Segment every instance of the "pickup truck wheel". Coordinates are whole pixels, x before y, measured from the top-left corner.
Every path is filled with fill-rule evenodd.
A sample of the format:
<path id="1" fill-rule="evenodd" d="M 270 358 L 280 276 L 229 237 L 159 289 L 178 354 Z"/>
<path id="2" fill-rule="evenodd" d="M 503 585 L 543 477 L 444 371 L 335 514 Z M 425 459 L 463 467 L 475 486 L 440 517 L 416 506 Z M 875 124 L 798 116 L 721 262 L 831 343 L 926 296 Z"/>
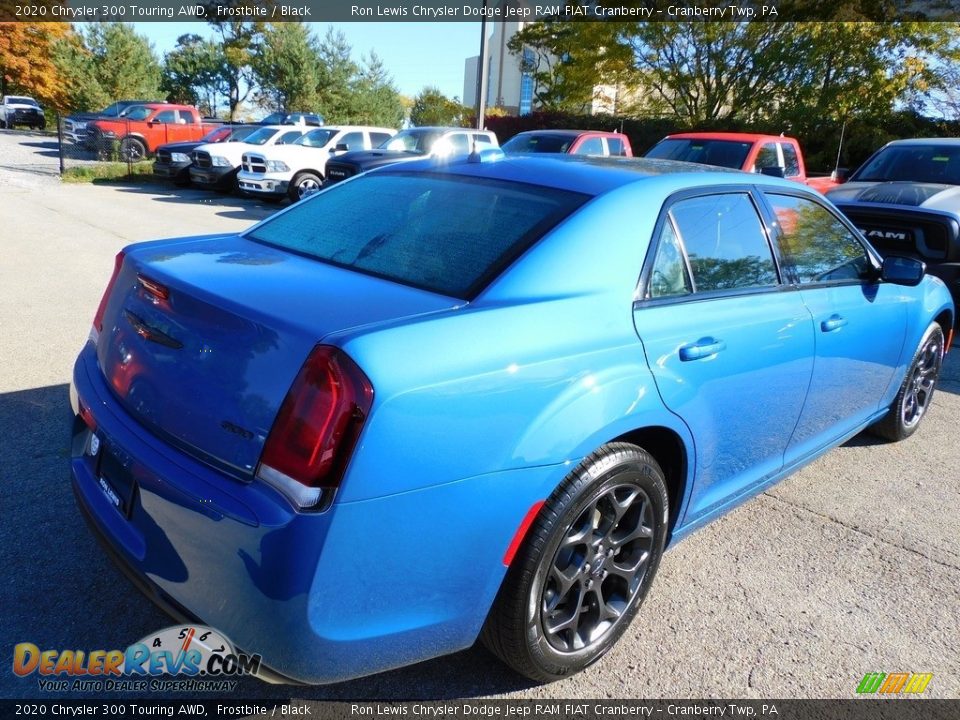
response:
<path id="1" fill-rule="evenodd" d="M 320 190 L 322 182 L 322 179 L 316 174 L 309 172 L 304 172 L 299 174 L 291 181 L 288 192 L 291 200 L 295 202 Z"/>
<path id="2" fill-rule="evenodd" d="M 135 138 L 124 138 L 120 144 L 120 156 L 123 161 L 128 162 L 139 162 L 146 158 L 146 148 L 142 141 Z"/>

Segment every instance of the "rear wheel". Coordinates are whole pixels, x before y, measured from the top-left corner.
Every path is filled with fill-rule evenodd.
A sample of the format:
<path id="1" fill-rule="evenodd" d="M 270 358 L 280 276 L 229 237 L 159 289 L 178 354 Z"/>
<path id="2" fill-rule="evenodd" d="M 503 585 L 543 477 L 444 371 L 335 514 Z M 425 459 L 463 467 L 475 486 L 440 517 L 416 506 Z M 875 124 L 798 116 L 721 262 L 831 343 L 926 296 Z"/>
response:
<path id="1" fill-rule="evenodd" d="M 322 180 L 317 174 L 309 172 L 304 172 L 299 174 L 291 181 L 288 192 L 291 200 L 295 202 L 320 190 L 322 184 Z"/>
<path id="2" fill-rule="evenodd" d="M 668 499 L 664 474 L 652 456 L 634 445 L 615 443 L 604 446 L 583 461 L 545 503 L 513 561 L 480 637 L 487 647 L 514 670 L 537 681 L 552 681 L 577 673 L 604 655 L 624 632 L 647 594 L 657 569 L 665 542 Z"/>
<path id="3" fill-rule="evenodd" d="M 925 333 L 898 393 L 887 415 L 871 427 L 871 431 L 884 438 L 893 441 L 903 440 L 910 436 L 917 430 L 931 403 L 942 365 L 945 348 L 944 334 L 940 325 L 935 322 L 930 325 Z"/>

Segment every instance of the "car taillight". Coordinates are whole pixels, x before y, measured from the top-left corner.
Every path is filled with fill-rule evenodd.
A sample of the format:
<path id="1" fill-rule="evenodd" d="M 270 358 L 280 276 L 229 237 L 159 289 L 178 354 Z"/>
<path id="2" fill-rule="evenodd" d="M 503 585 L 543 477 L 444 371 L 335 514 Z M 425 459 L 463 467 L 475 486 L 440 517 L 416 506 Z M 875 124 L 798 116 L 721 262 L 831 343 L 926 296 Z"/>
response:
<path id="1" fill-rule="evenodd" d="M 124 252 L 120 251 L 115 258 L 115 263 L 113 273 L 102 297 L 94 318 L 90 336 L 92 341 L 96 344 L 102 329 L 104 313 L 124 260 Z"/>
<path id="2" fill-rule="evenodd" d="M 337 488 L 373 401 L 373 388 L 361 369 L 342 351 L 332 346 L 319 345 L 314 349 L 301 369 L 285 399 L 266 441 L 257 475 L 278 489 L 300 508 L 311 508 L 320 504 L 325 491 Z"/>

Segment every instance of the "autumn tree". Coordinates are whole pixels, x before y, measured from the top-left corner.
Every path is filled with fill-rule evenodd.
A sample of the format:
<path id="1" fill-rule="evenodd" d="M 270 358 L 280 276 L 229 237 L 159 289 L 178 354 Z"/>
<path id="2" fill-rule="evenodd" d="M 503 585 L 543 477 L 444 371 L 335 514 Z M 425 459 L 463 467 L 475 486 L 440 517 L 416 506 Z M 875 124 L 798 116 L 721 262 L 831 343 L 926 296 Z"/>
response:
<path id="1" fill-rule="evenodd" d="M 0 94 L 22 93 L 32 96 L 42 104 L 60 110 L 67 109 L 69 97 L 58 67 L 53 60 L 54 46 L 69 34 L 70 28 L 68 23 L 52 22 L 40 23 L 13 22 L 0 24 Z"/>
<path id="2" fill-rule="evenodd" d="M 464 117 L 465 109 L 458 101 L 449 99 L 436 87 L 427 86 L 415 98 L 410 113 L 410 120 L 414 125 L 423 126 L 435 125 L 440 126 L 460 125 Z"/>

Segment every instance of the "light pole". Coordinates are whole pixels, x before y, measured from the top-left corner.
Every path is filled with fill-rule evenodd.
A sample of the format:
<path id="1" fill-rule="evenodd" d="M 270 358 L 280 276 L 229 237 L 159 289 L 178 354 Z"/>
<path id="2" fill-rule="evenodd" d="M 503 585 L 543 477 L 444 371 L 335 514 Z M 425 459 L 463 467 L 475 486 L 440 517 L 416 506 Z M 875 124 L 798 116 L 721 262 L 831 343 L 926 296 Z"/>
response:
<path id="1" fill-rule="evenodd" d="M 481 27 L 480 52 L 478 64 L 477 85 L 477 115 L 476 126 L 478 130 L 483 130 L 484 126 L 488 77 L 488 68 L 486 60 L 486 45 L 487 41 L 486 32 L 486 24 L 488 0 L 483 0 L 482 4 Z"/>

